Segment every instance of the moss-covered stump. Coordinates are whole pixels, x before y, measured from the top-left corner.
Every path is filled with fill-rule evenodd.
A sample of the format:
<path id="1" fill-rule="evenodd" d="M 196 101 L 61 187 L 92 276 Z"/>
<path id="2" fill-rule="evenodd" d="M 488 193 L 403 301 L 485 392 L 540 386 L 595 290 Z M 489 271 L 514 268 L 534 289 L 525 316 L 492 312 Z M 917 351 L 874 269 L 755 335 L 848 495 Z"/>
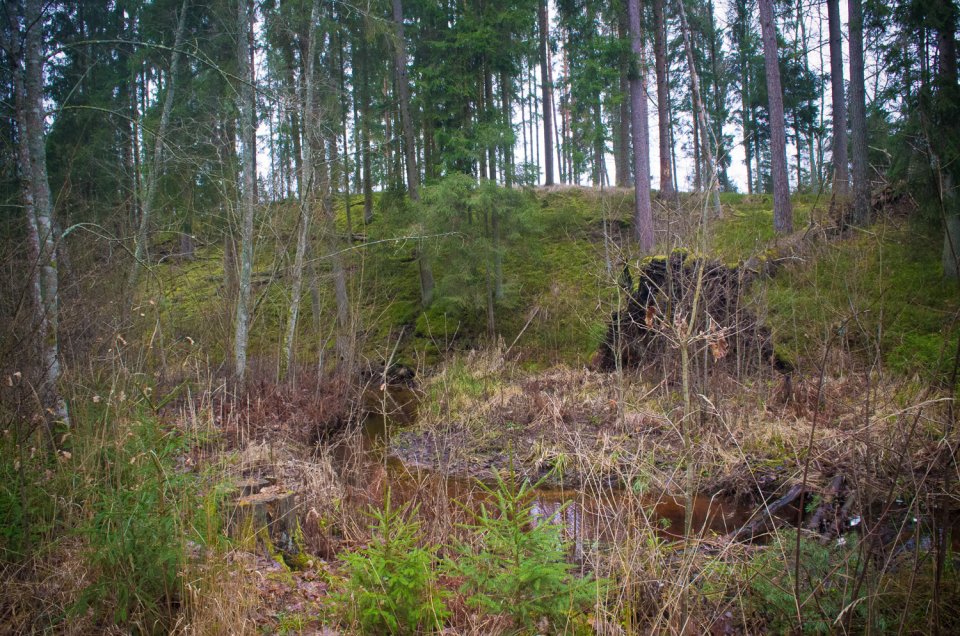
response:
<path id="1" fill-rule="evenodd" d="M 286 561 L 299 556 L 301 551 L 298 544 L 299 518 L 295 493 L 291 491 L 266 489 L 256 493 L 242 496 L 236 500 L 232 515 L 228 523 L 228 530 L 231 536 L 242 541 L 263 542 L 270 552 L 279 552 Z"/>
<path id="2" fill-rule="evenodd" d="M 678 249 L 667 255 L 647 257 L 639 262 L 636 286 L 629 266 L 625 266 L 619 281 L 627 296 L 623 309 L 613 313 L 607 331 L 594 362 L 598 369 L 612 370 L 618 367 L 645 367 L 662 364 L 668 372 L 671 360 L 678 359 L 679 344 L 685 340 L 697 371 L 702 372 L 704 366 L 725 366 L 739 373 L 762 368 L 774 368 L 783 373 L 790 371 L 790 365 L 775 355 L 769 329 L 760 323 L 754 313 L 746 306 L 745 293 L 756 276 L 751 270 L 692 255 L 685 250 Z"/>

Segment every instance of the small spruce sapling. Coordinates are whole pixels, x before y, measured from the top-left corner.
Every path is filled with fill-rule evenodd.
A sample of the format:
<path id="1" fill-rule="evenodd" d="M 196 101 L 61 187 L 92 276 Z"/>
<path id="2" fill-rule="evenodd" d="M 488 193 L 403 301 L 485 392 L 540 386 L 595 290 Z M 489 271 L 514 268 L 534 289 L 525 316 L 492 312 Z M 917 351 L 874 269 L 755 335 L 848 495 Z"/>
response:
<path id="1" fill-rule="evenodd" d="M 498 474 L 496 486 L 490 487 L 480 484 L 494 505 L 481 504 L 475 523 L 466 528 L 482 541 L 479 552 L 464 544 L 460 546 L 456 560 L 449 560 L 447 566 L 453 575 L 464 579 L 460 592 L 465 595 L 468 604 L 486 613 L 510 616 L 518 629 L 529 630 L 548 622 L 553 632 L 561 632 L 571 628 L 594 604 L 599 595 L 598 581 L 590 577 L 577 579 L 572 572 L 573 567 L 566 559 L 566 547 L 561 536 L 561 527 L 546 520 L 534 523 L 532 486 L 526 481 L 518 489 L 512 473 L 505 479 Z"/>
<path id="2" fill-rule="evenodd" d="M 420 524 L 413 520 L 418 508 L 405 505 L 398 509 L 391 507 L 389 491 L 383 509 L 370 511 L 374 522 L 370 544 L 366 548 L 350 553 L 345 557 L 348 573 L 341 593 L 335 598 L 344 618 L 368 634 L 408 634 L 429 632 L 440 629 L 449 613 L 443 600 L 448 595 L 437 586 L 436 548 L 432 546 L 423 547 L 419 546 Z"/>

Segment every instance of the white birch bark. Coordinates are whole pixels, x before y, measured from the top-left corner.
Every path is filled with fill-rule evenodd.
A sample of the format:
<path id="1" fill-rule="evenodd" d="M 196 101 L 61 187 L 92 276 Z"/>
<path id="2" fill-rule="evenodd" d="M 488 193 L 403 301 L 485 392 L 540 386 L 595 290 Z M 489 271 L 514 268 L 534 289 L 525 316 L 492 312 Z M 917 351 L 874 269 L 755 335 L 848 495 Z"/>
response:
<path id="1" fill-rule="evenodd" d="M 304 73 L 304 110 L 303 117 L 305 124 L 302 146 L 303 160 L 303 177 L 299 195 L 299 215 L 297 245 L 292 276 L 292 293 L 283 353 L 281 376 L 289 373 L 293 366 L 297 327 L 302 295 L 306 256 L 308 252 L 314 197 L 314 164 L 313 153 L 315 132 L 318 128 L 315 109 L 315 79 L 317 26 L 319 19 L 320 0 L 313 0 L 311 11 L 307 51 Z"/>
<path id="2" fill-rule="evenodd" d="M 39 394 L 47 433 L 52 436 L 54 423 L 70 424 L 69 413 L 58 387 L 61 371 L 58 331 L 59 308 L 57 247 L 54 229 L 52 203 L 47 172 L 44 129 L 42 36 L 43 32 L 43 3 L 39 0 L 27 0 L 16 19 L 24 32 L 21 46 L 13 42 L 4 43 L 16 63 L 13 69 L 16 123 L 21 138 L 18 147 L 18 163 L 24 207 L 27 215 L 28 242 L 31 256 L 29 286 L 35 314 L 34 325 L 39 345 Z"/>
<path id="3" fill-rule="evenodd" d="M 245 378 L 249 336 L 251 280 L 253 261 L 253 227 L 255 207 L 256 149 L 255 75 L 250 60 L 253 35 L 253 5 L 249 0 L 238 0 L 238 20 L 237 49 L 238 75 L 241 79 L 237 100 L 240 123 L 242 186 L 240 206 L 241 218 L 241 242 L 239 275 L 234 337 L 233 368 L 235 379 L 241 384 Z"/>
<path id="4" fill-rule="evenodd" d="M 691 79 L 691 84 L 694 102 L 697 106 L 695 115 L 698 119 L 695 123 L 703 133 L 702 148 L 706 156 L 705 160 L 709 171 L 707 177 L 712 197 L 714 212 L 719 217 L 722 211 L 719 196 L 719 184 L 718 173 L 713 151 L 713 143 L 708 136 L 712 136 L 711 130 L 708 125 L 700 89 L 699 77 L 696 69 L 689 29 L 686 18 L 685 8 L 682 0 L 677 1 L 681 23 L 681 27 Z"/>

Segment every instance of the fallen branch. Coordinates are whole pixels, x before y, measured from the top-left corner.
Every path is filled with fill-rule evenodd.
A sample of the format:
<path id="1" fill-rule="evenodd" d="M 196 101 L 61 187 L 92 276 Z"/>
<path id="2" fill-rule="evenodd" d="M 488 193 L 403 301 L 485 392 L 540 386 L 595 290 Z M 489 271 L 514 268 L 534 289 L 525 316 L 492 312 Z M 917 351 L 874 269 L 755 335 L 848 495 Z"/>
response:
<path id="1" fill-rule="evenodd" d="M 823 494 L 823 500 L 806 525 L 807 529 L 819 532 L 821 532 L 821 526 L 828 515 L 835 514 L 835 502 L 844 481 L 843 475 L 836 475 L 831 482 L 827 489 Z M 836 523 L 834 523 L 832 528 L 826 528 L 825 534 L 831 535 L 836 528 Z"/>
<path id="2" fill-rule="evenodd" d="M 731 541 L 739 541 L 750 540 L 767 530 L 766 526 L 768 521 L 772 521 L 775 514 L 785 507 L 795 502 L 800 496 L 803 489 L 802 484 L 797 484 L 790 489 L 784 496 L 764 508 L 763 512 L 757 518 L 741 527 L 740 529 L 727 535 L 727 539 Z"/>

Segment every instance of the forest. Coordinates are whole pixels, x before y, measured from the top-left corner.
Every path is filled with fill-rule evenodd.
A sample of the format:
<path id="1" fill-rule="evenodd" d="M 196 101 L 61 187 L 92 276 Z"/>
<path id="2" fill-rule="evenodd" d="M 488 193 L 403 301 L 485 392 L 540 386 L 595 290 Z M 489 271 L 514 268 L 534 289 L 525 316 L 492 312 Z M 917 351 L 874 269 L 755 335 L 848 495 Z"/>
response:
<path id="1" fill-rule="evenodd" d="M 938 0 L 1 0 L 0 61 L 0 634 L 947 634 L 960 632 L 960 435 L 956 403 L 960 378 L 960 2 Z"/>

